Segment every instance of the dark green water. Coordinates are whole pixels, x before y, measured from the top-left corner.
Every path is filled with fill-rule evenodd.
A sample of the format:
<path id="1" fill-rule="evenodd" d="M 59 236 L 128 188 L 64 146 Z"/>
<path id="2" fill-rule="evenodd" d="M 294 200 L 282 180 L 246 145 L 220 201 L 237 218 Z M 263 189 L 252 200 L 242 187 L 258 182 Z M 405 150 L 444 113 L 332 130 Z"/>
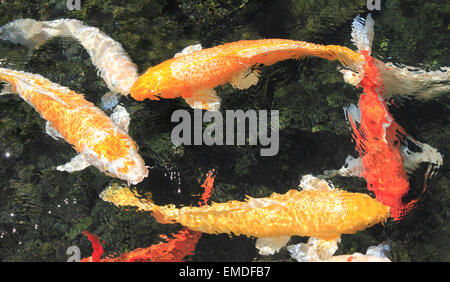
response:
<path id="1" fill-rule="evenodd" d="M 255 197 L 269 196 L 273 192 L 283 193 L 297 186 L 302 174 L 321 174 L 324 170 L 340 168 L 348 154 L 356 155 L 351 129 L 345 119 L 343 107 L 357 102 L 361 91 L 345 83 L 336 68 L 337 63 L 315 58 L 308 58 L 301 61 L 284 61 L 263 69 L 258 85 L 242 91 L 224 85 L 215 89 L 222 100 L 222 109 L 275 109 L 280 111 L 280 152 L 274 157 L 260 157 L 259 146 L 173 146 L 170 136 L 174 124 L 169 121 L 175 109 L 190 109 L 181 99 L 137 102 L 130 98 L 120 100 L 131 115 L 130 134 L 140 147 L 140 152 L 147 164 L 152 166 L 149 177 L 135 188 L 141 193 L 150 192 L 157 204 L 195 205 L 202 191 L 198 182 L 211 167 L 218 169 L 212 201 L 244 200 L 246 194 Z M 56 141 L 45 133 L 45 120 L 20 98 L 12 94 L 0 97 L 0 261 L 67 261 L 66 249 L 74 245 L 80 247 L 83 257 L 91 255 L 91 244 L 80 232 L 86 229 L 100 237 L 107 254 L 120 253 L 161 242 L 159 235 L 177 232 L 181 226 L 158 224 L 151 215 L 117 208 L 103 201 L 97 196 L 108 184 L 121 181 L 104 175 L 93 167 L 71 174 L 58 172 L 54 168 L 75 157 L 75 151 L 65 141 Z M 83 20 L 86 25 L 95 26 L 119 42 L 138 66 L 140 72 L 169 58 L 188 45 L 201 43 L 204 48 L 243 39 L 286 38 L 324 44 L 335 44 L 353 48 L 350 38 L 352 20 L 358 14 L 367 15 L 366 1 L 326 1 L 186 0 L 160 1 L 150 0 L 84 0 L 80 11 L 68 11 L 65 0 L 33 1 L 0 1 L 0 26 L 21 17 L 45 20 L 72 18 Z M 414 213 L 401 222 L 388 221 L 385 226 L 378 225 L 353 235 L 343 235 L 337 254 L 361 252 L 386 240 L 392 240 L 391 260 L 396 261 L 450 261 L 450 201 L 448 165 L 445 157 L 449 155 L 449 111 L 448 94 L 426 102 L 395 98 L 397 106 L 388 107 L 398 123 L 413 137 L 438 149 L 444 157 L 444 163 L 436 177 L 431 180 Z M 449 66 L 450 6 L 447 1 L 428 1 L 383 0 L 381 10 L 372 12 L 375 22 L 374 56 L 394 62 L 436 70 L 440 66 Z M 4 67 L 36 73 L 85 95 L 86 99 L 98 105 L 103 94 L 109 91 L 92 64 L 88 54 L 76 41 L 68 38 L 57 38 L 34 50 L 0 40 L 0 59 Z M 285 248 L 273 256 L 260 256 L 254 246 L 255 239 L 243 236 L 213 235 L 203 234 L 190 261 L 293 261 Z M 367 192 L 364 179 L 336 177 L 331 179 L 336 186 L 354 192 Z M 290 244 L 303 242 L 308 238 L 292 237 Z M 170 179 L 169 172 L 177 172 L 180 178 Z"/>

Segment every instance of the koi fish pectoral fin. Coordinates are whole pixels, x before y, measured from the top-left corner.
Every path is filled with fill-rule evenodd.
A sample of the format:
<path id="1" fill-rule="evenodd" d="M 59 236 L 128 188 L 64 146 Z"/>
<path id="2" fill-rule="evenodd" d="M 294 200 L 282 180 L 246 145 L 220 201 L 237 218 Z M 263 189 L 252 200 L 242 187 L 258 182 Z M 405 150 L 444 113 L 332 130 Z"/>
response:
<path id="1" fill-rule="evenodd" d="M 82 170 L 91 165 L 85 158 L 82 154 L 79 154 L 73 158 L 67 163 L 63 165 L 58 166 L 55 168 L 59 171 L 66 171 L 70 173 L 71 172 L 78 171 Z"/>
<path id="2" fill-rule="evenodd" d="M 255 69 L 248 69 L 239 73 L 231 79 L 229 83 L 233 86 L 231 87 L 242 90 L 247 89 L 257 84 L 259 80 L 259 75 L 260 77 L 259 71 Z"/>
<path id="3" fill-rule="evenodd" d="M 302 190 L 312 190 L 325 191 L 329 191 L 334 189 L 333 185 L 328 182 L 325 180 L 313 176 L 309 174 L 310 175 L 304 175 L 301 180 L 299 186 Z"/>
<path id="4" fill-rule="evenodd" d="M 184 97 L 185 100 L 187 104 L 189 104 L 192 108 L 197 109 L 201 109 L 211 111 L 216 111 L 220 109 L 220 98 L 213 89 L 205 89 L 196 92 L 188 97 Z"/>
<path id="5" fill-rule="evenodd" d="M 116 92 L 109 92 L 102 96 L 100 106 L 103 109 L 108 110 L 118 105 L 121 94 Z"/>
<path id="6" fill-rule="evenodd" d="M 340 237 L 330 240 L 326 240 L 310 237 L 307 243 L 302 243 L 295 245 L 288 246 L 287 248 L 293 258 L 300 262 L 317 262 L 324 261 L 328 259 L 335 253 L 338 248 L 338 244 L 340 241 Z"/>
<path id="7" fill-rule="evenodd" d="M 336 170 L 325 170 L 324 173 L 323 177 L 326 178 L 331 178 L 337 176 L 337 175 L 347 177 L 355 176 L 356 177 L 362 177 L 364 171 L 364 167 L 363 162 L 361 158 L 355 158 L 353 157 L 354 156 L 348 155 L 343 166 L 340 169 Z"/>
<path id="8" fill-rule="evenodd" d="M 126 109 L 122 106 L 118 105 L 114 108 L 113 112 L 110 117 L 114 124 L 124 131 L 128 132 L 130 120 L 130 116 Z"/>
<path id="9" fill-rule="evenodd" d="M 7 82 L 4 83 L 7 83 L 3 85 L 3 87 L 0 92 L 0 96 L 2 95 L 13 94 L 15 93 L 12 88 L 11 84 Z M 5 81 L 1 81 L 0 79 L 0 82 L 4 82 Z"/>
<path id="10" fill-rule="evenodd" d="M 202 49 L 202 48 L 201 44 L 194 44 L 196 45 L 191 45 L 186 47 L 181 51 L 180 52 L 175 54 L 174 57 L 178 57 L 184 55 L 191 54 Z"/>
<path id="11" fill-rule="evenodd" d="M 63 139 L 61 135 L 58 131 L 54 129 L 51 123 L 52 122 L 47 121 L 46 124 L 45 128 L 45 132 L 51 137 L 56 140 Z"/>
<path id="12" fill-rule="evenodd" d="M 291 237 L 289 236 L 281 236 L 277 237 L 261 237 L 256 240 L 256 244 L 255 247 L 259 250 L 259 254 L 264 255 L 272 255 L 279 251 L 279 250 L 287 244 Z"/>

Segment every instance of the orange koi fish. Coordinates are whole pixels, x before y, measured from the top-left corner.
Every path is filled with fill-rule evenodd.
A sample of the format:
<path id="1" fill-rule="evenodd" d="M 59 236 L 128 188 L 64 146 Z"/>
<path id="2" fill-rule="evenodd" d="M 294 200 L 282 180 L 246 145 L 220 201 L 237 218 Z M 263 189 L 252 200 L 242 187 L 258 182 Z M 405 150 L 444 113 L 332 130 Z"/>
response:
<path id="1" fill-rule="evenodd" d="M 54 138 L 62 138 L 74 147 L 79 154 L 68 163 L 57 167 L 57 170 L 71 172 L 81 170 L 91 165 L 96 167 L 105 174 L 125 180 L 129 183 L 136 184 L 142 181 L 149 174 L 142 158 L 138 153 L 138 147 L 126 132 L 128 123 L 119 118 L 116 123 L 123 127 L 117 125 L 100 110 L 91 103 L 85 100 L 83 95 L 48 80 L 40 75 L 0 68 L 0 81 L 7 82 L 0 94 L 16 93 L 37 111 L 47 122 L 47 132 Z M 130 120 L 123 107 L 118 107 L 112 115 L 119 116 L 124 116 Z"/>
<path id="2" fill-rule="evenodd" d="M 170 98 L 183 97 L 189 105 L 195 108 L 201 108 L 209 110 L 217 110 L 220 106 L 220 101 L 213 88 L 228 82 L 236 89 L 245 89 L 257 84 L 259 75 L 258 66 L 263 65 L 268 66 L 280 61 L 290 59 L 300 59 L 306 56 L 315 56 L 330 60 L 339 60 L 342 64 L 355 70 L 364 63 L 364 59 L 360 54 L 345 47 L 333 45 L 322 45 L 299 41 L 280 39 L 264 39 L 260 40 L 244 40 L 225 44 L 202 50 L 200 45 L 189 46 L 179 53 L 175 57 L 148 69 L 144 74 L 140 76 L 130 89 L 131 96 L 140 102 L 146 98 L 153 100 L 161 98 Z"/>
<path id="3" fill-rule="evenodd" d="M 193 230 L 211 234 L 224 233 L 257 237 L 256 247 L 260 250 L 260 254 L 272 254 L 286 244 L 292 236 L 309 236 L 328 241 L 335 242 L 328 244 L 327 248 L 335 249 L 341 234 L 352 234 L 384 221 L 389 217 L 389 207 L 378 202 L 367 194 L 357 193 L 352 193 L 330 187 L 326 181 L 308 175 L 303 177 L 301 183 L 302 191 L 291 190 L 284 194 L 273 193 L 270 197 L 262 198 L 253 198 L 249 197 L 243 202 L 233 200 L 226 203 L 213 203 L 209 206 L 177 208 L 173 205 L 159 206 L 147 200 L 136 197 L 130 189 L 126 187 L 111 186 L 101 193 L 101 198 L 118 206 L 135 206 L 142 210 L 151 212 L 159 223 L 178 223 Z"/>

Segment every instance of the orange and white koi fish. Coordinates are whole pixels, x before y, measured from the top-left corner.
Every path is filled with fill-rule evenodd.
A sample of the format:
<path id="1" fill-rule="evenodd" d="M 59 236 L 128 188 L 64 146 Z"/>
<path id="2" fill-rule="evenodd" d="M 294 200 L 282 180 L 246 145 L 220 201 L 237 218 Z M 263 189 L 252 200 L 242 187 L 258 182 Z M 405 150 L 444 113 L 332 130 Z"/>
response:
<path id="1" fill-rule="evenodd" d="M 341 234 L 352 234 L 384 221 L 389 217 L 389 207 L 378 202 L 366 194 L 349 192 L 333 188 L 327 182 L 306 174 L 300 184 L 302 191 L 291 190 L 284 194 L 273 193 L 270 197 L 262 198 L 253 198 L 249 197 L 243 202 L 233 200 L 226 203 L 213 203 L 209 206 L 177 208 L 173 205 L 159 206 L 146 199 L 141 199 L 135 196 L 128 187 L 110 186 L 99 195 L 103 200 L 111 202 L 118 206 L 135 206 L 142 210 L 151 212 L 159 223 L 178 223 L 193 230 L 211 234 L 224 233 L 257 237 L 256 247 L 260 250 L 260 254 L 273 254 L 287 243 L 291 236 L 309 236 L 330 242 L 322 245 L 319 251 L 335 252 Z"/>
<path id="2" fill-rule="evenodd" d="M 170 98 L 183 97 L 191 107 L 199 107 L 210 110 L 217 110 L 220 106 L 220 101 L 213 88 L 229 82 L 234 88 L 245 89 L 257 84 L 259 76 L 258 66 L 263 65 L 268 66 L 280 61 L 290 59 L 300 59 L 306 56 L 315 56 L 331 60 L 338 60 L 347 67 L 353 68 L 363 65 L 365 59 L 360 54 L 345 47 L 333 45 L 322 45 L 299 41 L 280 39 L 264 39 L 260 40 L 244 40 L 225 44 L 202 50 L 200 45 L 189 46 L 179 53 L 175 57 L 148 69 L 133 85 L 130 90 L 131 96 L 140 102 L 146 98 L 153 100 L 161 98 Z"/>
<path id="3" fill-rule="evenodd" d="M 81 170 L 91 165 L 108 175 L 122 179 L 134 184 L 141 182 L 148 174 L 148 170 L 138 152 L 137 146 L 126 132 L 128 116 L 122 107 L 116 108 L 113 118 L 123 116 L 126 120 L 118 118 L 118 124 L 121 124 L 122 128 L 117 125 L 100 110 L 91 103 L 85 100 L 83 95 L 48 80 L 40 75 L 0 68 L 0 81 L 7 83 L 0 94 L 16 93 L 37 111 L 47 122 L 47 132 L 54 138 L 62 138 L 74 147 L 79 154 L 68 163 L 57 167 L 58 170 L 71 172 Z"/>
<path id="4" fill-rule="evenodd" d="M 113 93 L 105 95 L 105 98 L 109 98 L 111 105 L 105 105 L 106 108 L 111 108 L 117 104 L 119 99 L 114 95 L 118 93 L 127 96 L 132 85 L 138 79 L 138 71 L 137 67 L 128 56 L 122 45 L 108 36 L 97 28 L 84 25 L 81 21 L 74 19 L 61 19 L 50 21 L 38 21 L 31 19 L 19 19 L 0 27 L 0 39 L 7 40 L 14 43 L 24 45 L 33 48 L 43 44 L 48 40 L 55 37 L 62 36 L 70 37 L 76 39 L 86 50 L 90 56 L 93 64 L 98 68 L 98 72 Z M 108 103 L 108 100 L 103 100 L 103 104 Z"/>

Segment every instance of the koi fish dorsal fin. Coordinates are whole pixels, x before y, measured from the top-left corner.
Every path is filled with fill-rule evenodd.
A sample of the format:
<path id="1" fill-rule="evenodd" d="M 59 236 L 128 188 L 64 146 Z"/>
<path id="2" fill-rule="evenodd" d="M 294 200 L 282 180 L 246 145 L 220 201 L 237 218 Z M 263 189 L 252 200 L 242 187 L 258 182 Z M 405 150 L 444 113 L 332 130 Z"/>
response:
<path id="1" fill-rule="evenodd" d="M 110 117 L 114 124 L 124 131 L 128 132 L 130 120 L 129 112 L 128 114 L 127 110 L 122 106 L 118 105 L 114 108 L 113 112 Z"/>
<path id="2" fill-rule="evenodd" d="M 47 121 L 46 123 L 45 130 L 47 134 L 51 137 L 56 140 L 63 139 L 63 138 L 59 132 L 55 129 L 53 127 L 51 123 L 52 122 Z"/>
<path id="3" fill-rule="evenodd" d="M 216 111 L 220 109 L 220 98 L 213 89 L 205 89 L 197 92 L 192 95 L 188 95 L 190 96 L 184 98 L 187 104 L 189 104 L 192 108 L 197 109 L 201 109 L 211 111 Z"/>
<path id="4" fill-rule="evenodd" d="M 323 261 L 328 259 L 335 253 L 338 248 L 338 243 L 340 242 L 340 238 L 329 240 L 324 240 L 311 237 L 307 243 L 302 243 L 295 245 L 288 246 L 287 248 L 293 258 L 300 262 L 318 262 Z"/>
<path id="5" fill-rule="evenodd" d="M 56 170 L 61 171 L 71 172 L 78 171 L 82 170 L 91 165 L 85 158 L 82 154 L 79 154 L 73 158 L 67 163 L 63 165 L 57 166 Z"/>
<path id="6" fill-rule="evenodd" d="M 299 186 L 301 188 L 304 190 L 313 190 L 326 191 L 330 191 L 334 189 L 334 187 L 329 183 L 325 180 L 315 177 L 309 174 L 310 175 L 304 175 L 301 180 Z"/>
<path id="7" fill-rule="evenodd" d="M 278 237 L 262 237 L 257 239 L 255 247 L 259 250 L 259 254 L 264 255 L 272 255 L 276 253 L 283 247 L 287 244 L 291 237 L 289 236 L 280 236 Z"/>
<path id="8" fill-rule="evenodd" d="M 202 50 L 202 48 L 201 44 L 194 44 L 196 45 L 191 45 L 186 47 L 181 51 L 175 54 L 174 57 L 177 57 L 189 54 L 191 54 L 197 51 Z"/>
<path id="9" fill-rule="evenodd" d="M 241 72 L 235 76 L 229 81 L 233 88 L 234 88 L 242 90 L 250 88 L 252 86 L 257 84 L 259 80 L 259 72 L 256 70 L 248 69 L 242 72 Z"/>

